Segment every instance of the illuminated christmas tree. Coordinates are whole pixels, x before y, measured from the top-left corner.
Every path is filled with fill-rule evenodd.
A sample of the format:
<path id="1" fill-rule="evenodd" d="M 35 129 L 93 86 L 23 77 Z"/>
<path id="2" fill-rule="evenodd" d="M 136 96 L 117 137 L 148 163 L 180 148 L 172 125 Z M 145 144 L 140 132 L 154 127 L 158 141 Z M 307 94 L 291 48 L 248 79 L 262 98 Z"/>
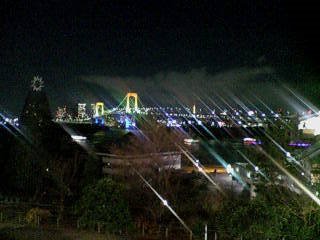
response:
<path id="1" fill-rule="evenodd" d="M 35 76 L 31 82 L 30 89 L 27 96 L 22 112 L 21 117 L 21 121 L 22 125 L 31 131 L 31 132 L 36 131 L 41 129 L 51 122 L 52 118 L 50 110 L 49 103 L 46 93 L 43 91 L 44 83 L 41 77 Z"/>

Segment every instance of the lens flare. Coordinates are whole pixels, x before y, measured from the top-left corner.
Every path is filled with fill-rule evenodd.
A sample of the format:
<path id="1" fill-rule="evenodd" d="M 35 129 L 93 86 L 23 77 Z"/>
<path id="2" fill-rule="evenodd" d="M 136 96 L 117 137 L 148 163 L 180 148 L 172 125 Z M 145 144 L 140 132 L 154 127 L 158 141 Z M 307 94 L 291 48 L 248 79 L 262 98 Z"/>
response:
<path id="1" fill-rule="evenodd" d="M 165 207 L 167 207 L 170 212 L 174 215 L 183 226 L 191 235 L 192 237 L 193 233 L 192 231 L 186 224 L 172 208 L 169 204 L 167 200 L 162 197 L 151 185 L 135 168 L 134 170 L 135 172 L 143 181 L 152 191 L 161 201 Z"/>

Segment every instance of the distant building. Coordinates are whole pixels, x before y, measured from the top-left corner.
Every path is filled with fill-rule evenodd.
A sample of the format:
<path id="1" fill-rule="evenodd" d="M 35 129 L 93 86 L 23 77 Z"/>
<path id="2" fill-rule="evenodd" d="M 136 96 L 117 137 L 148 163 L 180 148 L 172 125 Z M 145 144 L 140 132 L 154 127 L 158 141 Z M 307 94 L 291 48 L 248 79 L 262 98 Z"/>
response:
<path id="1" fill-rule="evenodd" d="M 89 116 L 91 118 L 93 118 L 95 114 L 95 105 L 93 102 L 91 105 L 90 103 Z"/>
<path id="2" fill-rule="evenodd" d="M 86 103 L 78 103 L 78 120 L 82 121 L 87 119 L 88 117 L 86 111 Z"/>
<path id="3" fill-rule="evenodd" d="M 103 163 L 103 174 L 119 174 L 132 171 L 132 166 L 136 167 L 140 170 L 144 169 L 145 170 L 152 170 L 173 169 L 177 170 L 181 168 L 181 152 L 162 152 L 158 153 L 154 153 L 139 155 L 117 155 L 102 153 L 97 153 Z"/>
<path id="4" fill-rule="evenodd" d="M 55 117 L 56 121 L 61 122 L 61 121 L 65 121 L 67 117 L 67 111 L 66 106 L 62 107 L 58 107 L 56 113 Z"/>
<path id="5" fill-rule="evenodd" d="M 320 134 L 320 116 L 317 114 L 313 114 L 315 115 L 308 115 L 305 119 L 301 120 L 299 124 L 298 129 L 303 131 L 304 134 L 311 135 L 315 135 L 315 136 Z"/>

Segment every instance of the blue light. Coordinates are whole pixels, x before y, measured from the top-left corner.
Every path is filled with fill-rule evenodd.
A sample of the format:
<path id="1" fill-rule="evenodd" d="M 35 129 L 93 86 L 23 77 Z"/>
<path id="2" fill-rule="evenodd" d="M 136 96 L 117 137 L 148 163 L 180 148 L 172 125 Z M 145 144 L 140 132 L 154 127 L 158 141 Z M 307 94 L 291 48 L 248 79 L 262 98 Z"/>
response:
<path id="1" fill-rule="evenodd" d="M 105 124 L 105 119 L 101 117 L 95 117 L 94 120 L 94 124 L 101 126 L 104 126 Z"/>
<path id="2" fill-rule="evenodd" d="M 131 127 L 131 123 L 130 119 L 126 118 L 125 119 L 125 128 L 128 129 Z"/>

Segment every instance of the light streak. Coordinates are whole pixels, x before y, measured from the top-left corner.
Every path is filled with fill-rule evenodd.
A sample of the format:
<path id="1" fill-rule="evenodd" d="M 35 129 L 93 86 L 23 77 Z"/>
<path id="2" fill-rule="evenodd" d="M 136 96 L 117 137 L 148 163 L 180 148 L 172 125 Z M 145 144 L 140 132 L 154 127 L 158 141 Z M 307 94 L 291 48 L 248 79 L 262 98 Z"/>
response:
<path id="1" fill-rule="evenodd" d="M 224 168 L 227 169 L 228 163 L 217 153 L 206 144 L 204 144 L 204 146 L 209 153 L 217 160 L 221 163 Z M 239 174 L 235 173 L 235 171 L 232 171 L 232 176 L 236 178 L 239 182 L 240 183 L 245 187 L 247 188 L 248 187 L 247 185 L 242 179 Z"/>
<path id="2" fill-rule="evenodd" d="M 295 158 L 291 156 L 291 153 L 287 151 L 278 143 L 268 134 L 266 132 L 265 134 L 270 141 L 280 150 L 284 153 L 286 157 L 293 161 L 296 165 L 297 167 L 298 165 L 299 169 L 295 168 L 299 171 L 301 170 L 306 171 L 306 169 L 304 169 L 300 162 L 298 162 Z"/>
<path id="3" fill-rule="evenodd" d="M 224 192 L 221 189 L 218 184 L 214 182 L 212 178 L 204 171 L 202 167 L 201 167 L 199 162 L 195 161 L 191 154 L 190 154 L 180 146 L 178 144 L 178 147 L 187 158 L 192 162 L 194 166 L 196 166 L 200 173 L 204 175 L 208 180 L 211 183 L 216 187 L 218 191 L 220 191 L 224 196 Z"/>
<path id="4" fill-rule="evenodd" d="M 319 112 L 319 110 L 316 106 L 304 99 L 288 87 L 286 86 L 283 87 L 286 89 L 295 97 L 302 103 L 307 107 L 313 111 L 315 113 Z"/>
<path id="5" fill-rule="evenodd" d="M 255 170 L 256 171 L 260 174 L 268 181 L 270 181 L 268 177 L 266 177 L 264 173 L 254 164 L 252 163 L 254 162 L 250 161 L 250 159 L 246 156 L 239 150 L 237 150 L 240 155 L 252 166 Z"/>
<path id="6" fill-rule="evenodd" d="M 259 148 L 259 149 L 264 155 L 270 159 L 275 166 L 276 166 L 285 174 L 303 191 L 304 192 L 316 203 L 320 206 L 320 199 L 314 194 L 302 183 L 287 170 L 280 164 L 271 156 L 267 153 L 260 147 Z"/>
<path id="7" fill-rule="evenodd" d="M 192 235 L 193 235 L 193 233 L 192 231 L 186 224 L 172 208 L 168 203 L 168 201 L 161 196 L 151 185 L 135 168 L 134 170 L 136 173 L 143 181 L 152 191 L 156 196 L 160 199 L 164 206 L 166 206 L 169 210 L 178 220 L 188 232 Z"/>

